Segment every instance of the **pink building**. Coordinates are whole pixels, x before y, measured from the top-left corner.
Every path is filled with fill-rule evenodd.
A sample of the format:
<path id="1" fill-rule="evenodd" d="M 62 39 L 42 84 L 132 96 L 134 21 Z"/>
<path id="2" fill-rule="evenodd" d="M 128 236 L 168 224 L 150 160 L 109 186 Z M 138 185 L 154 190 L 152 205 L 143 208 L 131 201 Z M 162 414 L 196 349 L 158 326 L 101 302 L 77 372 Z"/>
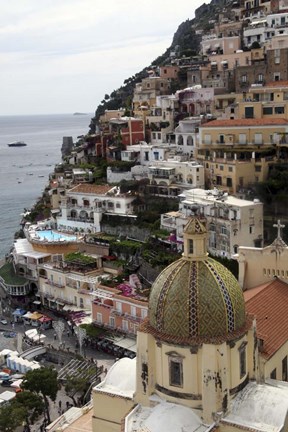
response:
<path id="1" fill-rule="evenodd" d="M 121 331 L 127 335 L 136 335 L 140 323 L 146 318 L 148 309 L 148 298 L 136 293 L 129 283 L 123 283 L 114 288 L 108 287 L 101 285 L 94 293 L 94 299 L 92 302 L 92 319 L 94 323 L 108 329 Z"/>

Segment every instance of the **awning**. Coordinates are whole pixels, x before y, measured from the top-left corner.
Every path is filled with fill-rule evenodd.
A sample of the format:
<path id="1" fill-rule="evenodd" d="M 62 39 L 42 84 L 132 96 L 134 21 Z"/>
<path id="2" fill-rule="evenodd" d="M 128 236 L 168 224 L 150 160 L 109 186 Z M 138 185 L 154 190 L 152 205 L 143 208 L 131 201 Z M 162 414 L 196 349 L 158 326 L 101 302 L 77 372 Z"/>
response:
<path id="1" fill-rule="evenodd" d="M 227 64 L 229 62 L 227 60 L 223 60 L 222 59 L 221 64 Z"/>
<path id="2" fill-rule="evenodd" d="M 24 314 L 23 317 L 24 318 L 30 319 L 31 315 L 33 315 L 33 313 L 29 312 L 28 312 Z"/>
<path id="3" fill-rule="evenodd" d="M 116 345 L 122 348 L 127 349 L 136 353 L 137 349 L 136 340 L 134 339 L 129 338 L 125 338 L 121 340 L 120 340 L 116 342 L 115 340 L 114 345 Z"/>
<path id="4" fill-rule="evenodd" d="M 75 312 L 80 311 L 78 312 L 83 311 L 84 311 L 84 308 L 80 308 L 76 306 L 72 305 L 65 305 L 63 308 L 63 310 L 68 311 L 73 311 L 71 312 L 77 311 Z"/>
<path id="5" fill-rule="evenodd" d="M 33 304 L 37 305 L 41 305 L 41 301 L 36 300 L 32 302 L 34 303 Z"/>
<path id="6" fill-rule="evenodd" d="M 21 316 L 25 314 L 27 312 L 23 309 L 17 309 L 11 314 L 14 316 Z"/>
<path id="7" fill-rule="evenodd" d="M 36 321 L 37 320 L 39 320 L 42 316 L 43 315 L 37 312 L 34 312 L 29 318 Z"/>
<path id="8" fill-rule="evenodd" d="M 92 322 L 92 317 L 90 316 L 85 316 L 80 318 L 75 322 L 74 323 L 77 327 L 83 324 L 91 324 Z"/>
<path id="9" fill-rule="evenodd" d="M 52 321 L 52 318 L 48 317 L 43 315 L 39 320 L 39 322 L 43 323 L 47 322 Z"/>
<path id="10" fill-rule="evenodd" d="M 216 66 L 217 64 L 217 62 L 213 61 L 211 62 L 211 66 Z"/>

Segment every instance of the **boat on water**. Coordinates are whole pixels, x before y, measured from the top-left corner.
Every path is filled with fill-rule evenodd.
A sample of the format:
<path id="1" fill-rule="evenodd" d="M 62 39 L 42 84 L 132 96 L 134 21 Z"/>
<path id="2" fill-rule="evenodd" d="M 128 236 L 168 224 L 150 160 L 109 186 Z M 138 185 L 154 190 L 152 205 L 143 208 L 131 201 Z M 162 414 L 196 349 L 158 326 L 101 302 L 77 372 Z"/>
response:
<path id="1" fill-rule="evenodd" d="M 10 147 L 18 147 L 27 146 L 27 144 L 23 141 L 16 141 L 6 144 Z"/>

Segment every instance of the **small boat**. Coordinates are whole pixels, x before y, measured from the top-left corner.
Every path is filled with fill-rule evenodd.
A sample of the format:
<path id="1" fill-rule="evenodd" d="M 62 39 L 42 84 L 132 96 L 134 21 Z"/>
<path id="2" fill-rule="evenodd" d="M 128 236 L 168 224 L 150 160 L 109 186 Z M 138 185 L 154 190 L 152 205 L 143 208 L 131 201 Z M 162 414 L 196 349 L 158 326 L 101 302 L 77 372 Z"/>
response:
<path id="1" fill-rule="evenodd" d="M 45 176 L 43 175 L 38 175 L 39 178 L 43 178 Z"/>
<path id="2" fill-rule="evenodd" d="M 18 147 L 27 146 L 27 144 L 23 141 L 16 141 L 6 144 L 10 147 Z"/>

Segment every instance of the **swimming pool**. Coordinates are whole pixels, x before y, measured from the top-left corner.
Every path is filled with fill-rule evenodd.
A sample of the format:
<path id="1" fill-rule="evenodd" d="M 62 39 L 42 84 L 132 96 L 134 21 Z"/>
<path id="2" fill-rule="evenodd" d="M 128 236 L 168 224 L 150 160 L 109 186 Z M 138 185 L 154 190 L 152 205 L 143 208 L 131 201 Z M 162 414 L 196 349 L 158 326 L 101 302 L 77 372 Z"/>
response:
<path id="1" fill-rule="evenodd" d="M 50 230 L 44 230 L 42 231 L 36 231 L 36 238 L 40 239 L 41 240 L 46 240 L 50 242 L 57 241 L 73 241 L 77 240 L 77 237 L 74 235 L 67 235 L 63 234 Z"/>

